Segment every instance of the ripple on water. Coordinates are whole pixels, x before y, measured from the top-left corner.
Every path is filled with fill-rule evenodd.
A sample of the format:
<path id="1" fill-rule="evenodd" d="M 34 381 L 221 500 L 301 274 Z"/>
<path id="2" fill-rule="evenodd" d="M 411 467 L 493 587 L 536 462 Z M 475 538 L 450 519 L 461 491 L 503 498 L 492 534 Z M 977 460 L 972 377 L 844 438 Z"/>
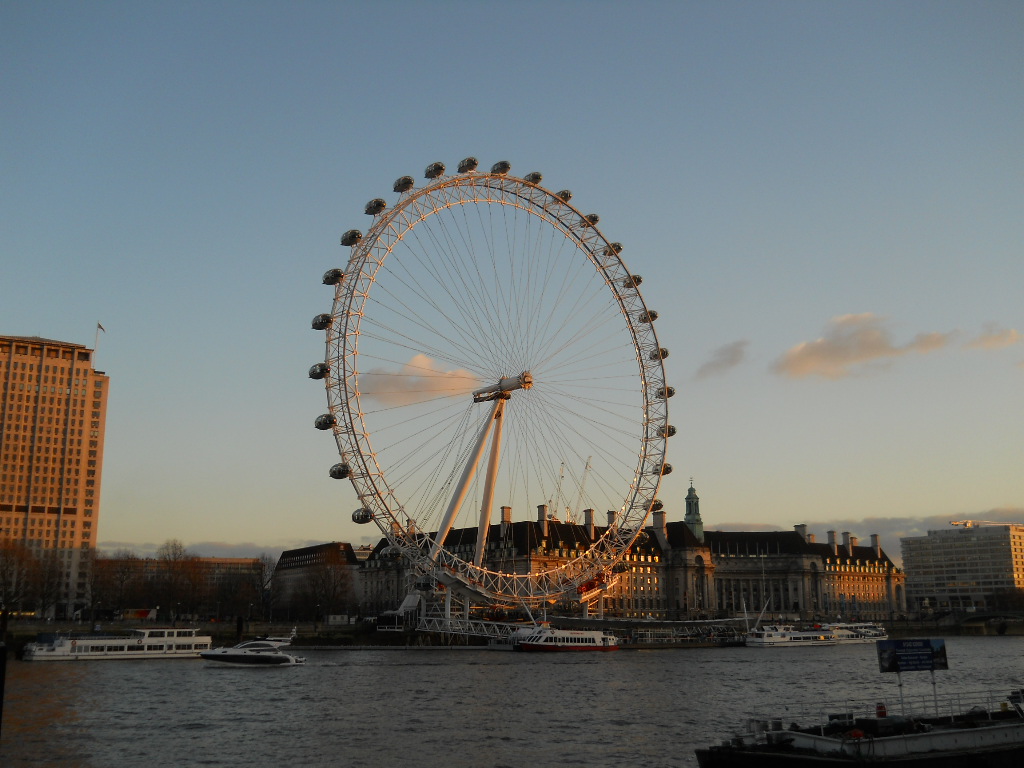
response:
<path id="1" fill-rule="evenodd" d="M 1 751 L 5 768 L 43 765 L 58 768 L 136 768 L 144 764 L 238 768 L 275 764 L 375 768 L 384 764 L 415 765 L 421 768 L 530 768 L 555 765 L 612 768 L 638 764 L 650 768 L 693 768 L 693 748 L 721 741 L 753 716 L 780 715 L 821 697 L 899 700 L 894 676 L 878 674 L 873 645 L 813 649 L 699 649 L 541 656 L 490 651 L 307 651 L 307 665 L 270 671 L 223 668 L 185 661 L 115 662 L 70 665 L 9 663 Z M 1024 686 L 1024 638 L 948 638 L 949 672 L 936 672 L 939 690 L 990 688 L 1001 693 Z M 932 694 L 929 674 L 903 674 L 906 694 Z"/>

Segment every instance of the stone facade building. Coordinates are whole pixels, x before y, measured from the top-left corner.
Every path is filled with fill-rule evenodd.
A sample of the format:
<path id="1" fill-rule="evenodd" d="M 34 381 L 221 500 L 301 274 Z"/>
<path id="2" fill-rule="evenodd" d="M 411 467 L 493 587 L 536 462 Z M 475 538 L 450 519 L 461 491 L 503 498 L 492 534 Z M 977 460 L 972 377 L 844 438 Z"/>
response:
<path id="1" fill-rule="evenodd" d="M 554 607 L 557 611 L 621 617 L 687 620 L 760 614 L 795 619 L 887 620 L 906 611 L 905 575 L 882 550 L 878 535 L 872 535 L 868 546 L 861 546 L 857 537 L 829 530 L 827 542 L 818 543 L 805 525 L 795 525 L 793 531 L 736 532 L 705 531 L 695 488 L 689 487 L 683 521 L 668 522 L 665 510 L 654 512 L 649 525 L 626 554 L 603 598 L 603 605 L 582 606 L 570 596 Z M 606 529 L 595 525 L 593 510 L 585 510 L 583 525 L 554 520 L 542 505 L 536 521 L 511 522 L 511 509 L 502 508 L 502 522 L 489 533 L 485 562 L 488 567 L 514 573 L 549 568 L 583 553 Z M 361 571 L 366 613 L 396 609 L 411 586 L 402 561 L 384 540 L 375 548 Z M 445 542 L 446 547 L 467 558 L 472 556 L 476 538 L 475 528 L 451 530 Z"/>

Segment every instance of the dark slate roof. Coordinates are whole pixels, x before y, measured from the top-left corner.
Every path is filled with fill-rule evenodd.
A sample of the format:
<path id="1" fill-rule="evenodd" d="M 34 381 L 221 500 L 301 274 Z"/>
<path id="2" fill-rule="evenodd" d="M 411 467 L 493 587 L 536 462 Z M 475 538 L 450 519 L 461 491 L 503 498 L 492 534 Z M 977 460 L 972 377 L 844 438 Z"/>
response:
<path id="1" fill-rule="evenodd" d="M 679 521 L 666 523 L 666 534 L 669 545 L 672 549 L 695 548 L 707 547 L 707 542 L 703 543 L 698 539 L 689 526 L 685 522 Z"/>
<path id="2" fill-rule="evenodd" d="M 526 554 L 539 547 L 542 539 L 541 532 L 541 523 L 537 521 L 515 521 L 510 524 L 506 536 L 502 538 L 500 524 L 492 524 L 488 533 L 488 542 L 502 542 L 512 547 L 522 554 Z M 585 525 L 549 520 L 546 541 L 546 549 L 588 549 L 591 543 Z M 476 546 L 477 534 L 477 527 L 452 529 L 445 538 L 444 547 L 451 549 L 461 546 L 466 547 Z M 634 551 L 652 554 L 660 554 L 660 547 L 655 537 L 648 535 L 633 545 Z M 371 559 L 379 558 L 383 549 L 389 546 L 387 539 L 383 537 L 374 548 Z M 595 537 L 599 538 L 607 531 L 607 527 L 595 527 Z M 696 546 L 700 545 L 690 533 Z"/>
<path id="3" fill-rule="evenodd" d="M 340 561 L 349 564 L 357 565 L 359 561 L 350 543 L 341 542 L 332 542 L 282 552 L 277 567 L 283 569 L 291 567 L 302 567 L 318 560 L 336 562 Z"/>
<path id="4" fill-rule="evenodd" d="M 741 532 L 725 531 L 705 531 L 705 542 L 712 550 L 712 554 L 740 554 L 745 555 L 770 554 L 812 554 L 806 541 L 796 531 L 745 531 Z"/>
<path id="5" fill-rule="evenodd" d="M 724 554 L 756 555 L 762 553 L 769 555 L 781 554 L 818 556 L 822 561 L 828 558 L 836 557 L 870 562 L 893 563 L 883 550 L 879 559 L 871 546 L 854 546 L 851 553 L 841 542 L 837 546 L 837 552 L 833 553 L 831 545 L 819 542 L 811 543 L 806 541 L 796 531 L 766 531 L 744 532 L 722 531 L 705 531 L 705 542 L 711 547 L 713 555 Z"/>

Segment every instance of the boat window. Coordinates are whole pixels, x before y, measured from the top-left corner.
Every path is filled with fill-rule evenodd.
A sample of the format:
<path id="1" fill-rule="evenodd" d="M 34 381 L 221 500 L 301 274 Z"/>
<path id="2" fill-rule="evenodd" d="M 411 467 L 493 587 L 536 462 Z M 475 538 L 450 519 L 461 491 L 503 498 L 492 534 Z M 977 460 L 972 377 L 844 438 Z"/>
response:
<path id="1" fill-rule="evenodd" d="M 160 644 L 153 644 L 145 646 L 147 651 L 160 651 L 164 650 L 164 645 Z"/>
<path id="2" fill-rule="evenodd" d="M 125 649 L 125 646 L 107 646 L 107 652 L 117 652 L 121 651 L 122 653 Z"/>
<path id="3" fill-rule="evenodd" d="M 161 638 L 165 637 L 165 632 L 162 630 L 154 630 L 149 633 L 149 637 L 156 638 Z"/>

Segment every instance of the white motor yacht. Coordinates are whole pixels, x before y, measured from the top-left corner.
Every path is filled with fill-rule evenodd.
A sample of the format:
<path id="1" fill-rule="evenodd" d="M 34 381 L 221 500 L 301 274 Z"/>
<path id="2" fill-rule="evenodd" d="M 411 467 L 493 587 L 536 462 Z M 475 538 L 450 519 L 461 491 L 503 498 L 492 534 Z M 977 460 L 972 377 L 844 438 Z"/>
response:
<path id="1" fill-rule="evenodd" d="M 201 652 L 200 657 L 208 661 L 236 665 L 259 666 L 277 666 L 305 664 L 305 659 L 285 652 L 281 649 L 283 644 L 274 639 L 258 639 L 244 642 L 232 647 L 219 648 Z"/>

